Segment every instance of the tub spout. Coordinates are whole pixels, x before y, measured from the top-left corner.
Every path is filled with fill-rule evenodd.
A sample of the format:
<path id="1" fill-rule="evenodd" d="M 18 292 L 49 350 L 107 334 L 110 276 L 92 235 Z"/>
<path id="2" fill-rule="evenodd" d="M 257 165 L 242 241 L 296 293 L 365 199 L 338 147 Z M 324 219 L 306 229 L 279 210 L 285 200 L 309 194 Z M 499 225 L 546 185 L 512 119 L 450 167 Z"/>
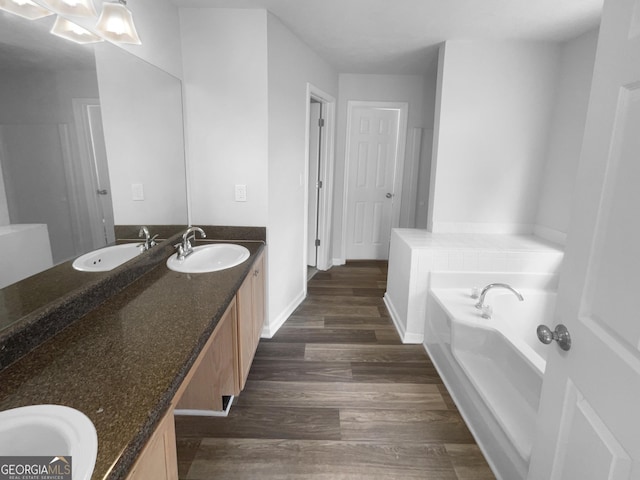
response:
<path id="1" fill-rule="evenodd" d="M 515 289 L 508 284 L 500 283 L 492 283 L 483 288 L 483 290 L 481 291 L 479 299 L 475 306 L 478 309 L 482 309 L 484 302 L 485 297 L 488 291 L 494 288 L 503 288 L 508 290 L 512 292 L 520 301 L 524 301 L 524 297 Z"/>

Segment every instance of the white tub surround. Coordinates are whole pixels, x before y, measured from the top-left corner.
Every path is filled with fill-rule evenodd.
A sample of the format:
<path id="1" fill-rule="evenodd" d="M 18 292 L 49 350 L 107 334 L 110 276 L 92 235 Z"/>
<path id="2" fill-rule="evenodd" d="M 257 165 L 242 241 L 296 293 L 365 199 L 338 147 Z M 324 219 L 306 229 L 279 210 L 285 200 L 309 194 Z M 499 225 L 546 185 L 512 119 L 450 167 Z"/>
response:
<path id="1" fill-rule="evenodd" d="M 53 266 L 51 249 L 47 226 L 46 224 L 15 224 L 11 225 L 0 226 L 0 289 Z"/>
<path id="2" fill-rule="evenodd" d="M 465 234 L 461 233 L 432 233 L 425 230 L 413 229 L 393 229 L 391 237 L 387 289 L 384 300 L 403 343 L 422 343 L 424 338 L 424 329 L 430 272 L 448 272 L 557 273 L 561 265 L 564 253 L 561 246 L 532 235 Z"/>
<path id="3" fill-rule="evenodd" d="M 555 290 L 558 281 L 556 275 L 498 274 L 484 274 L 434 274 L 427 301 L 428 319 L 425 326 L 425 347 L 497 477 L 506 480 L 525 479 L 527 471 L 534 437 L 547 350 L 536 338 L 536 326 L 552 317 L 555 304 Z M 470 298 L 472 287 L 496 282 L 507 283 L 518 289 L 525 299 L 522 303 L 509 290 L 496 288 L 489 291 L 484 303 L 493 306 L 492 318 L 483 318 L 480 311 L 474 307 L 477 299 Z"/>

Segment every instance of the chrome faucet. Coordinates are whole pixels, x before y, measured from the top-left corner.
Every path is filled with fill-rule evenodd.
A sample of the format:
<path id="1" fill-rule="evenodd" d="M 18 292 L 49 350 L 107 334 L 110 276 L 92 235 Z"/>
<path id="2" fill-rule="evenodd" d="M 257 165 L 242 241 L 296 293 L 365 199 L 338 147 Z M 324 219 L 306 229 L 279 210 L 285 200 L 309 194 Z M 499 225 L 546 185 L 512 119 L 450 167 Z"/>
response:
<path id="1" fill-rule="evenodd" d="M 182 237 L 182 242 L 174 246 L 177 248 L 177 260 L 183 260 L 193 252 L 193 248 L 191 244 L 191 240 L 195 240 L 195 232 L 199 232 L 202 238 L 206 238 L 206 233 L 199 227 L 190 226 L 183 234 Z M 188 235 L 193 234 L 190 236 Z"/>
<path id="2" fill-rule="evenodd" d="M 484 287 L 481 292 L 479 299 L 475 306 L 478 309 L 482 309 L 484 302 L 485 297 L 488 291 L 494 288 L 503 288 L 508 290 L 515 294 L 519 301 L 523 301 L 524 297 L 515 289 L 508 284 L 500 283 L 493 283 Z"/>
<path id="3" fill-rule="evenodd" d="M 152 237 L 150 236 L 150 232 L 146 226 L 141 226 L 139 232 L 139 238 L 145 237 L 145 242 L 139 245 L 142 246 L 144 251 L 148 250 L 154 246 L 158 244 L 155 241 L 158 235 L 157 234 Z"/>

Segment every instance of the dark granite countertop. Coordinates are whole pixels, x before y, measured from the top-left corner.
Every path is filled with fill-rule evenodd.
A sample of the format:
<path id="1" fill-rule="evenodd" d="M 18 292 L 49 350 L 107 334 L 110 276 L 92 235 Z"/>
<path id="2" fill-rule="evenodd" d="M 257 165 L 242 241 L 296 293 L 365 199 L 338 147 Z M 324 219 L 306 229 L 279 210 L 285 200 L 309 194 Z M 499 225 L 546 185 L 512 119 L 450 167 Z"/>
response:
<path id="1" fill-rule="evenodd" d="M 86 414 L 95 425 L 98 435 L 98 455 L 92 479 L 117 479 L 124 478 L 144 445 L 167 409 L 175 393 L 249 271 L 256 257 L 265 246 L 262 242 L 239 242 L 249 248 L 252 257 L 241 265 L 223 271 L 203 274 L 183 274 L 170 271 L 163 262 L 72 324 L 0 372 L 0 410 L 35 404 L 58 404 L 70 406 Z"/>

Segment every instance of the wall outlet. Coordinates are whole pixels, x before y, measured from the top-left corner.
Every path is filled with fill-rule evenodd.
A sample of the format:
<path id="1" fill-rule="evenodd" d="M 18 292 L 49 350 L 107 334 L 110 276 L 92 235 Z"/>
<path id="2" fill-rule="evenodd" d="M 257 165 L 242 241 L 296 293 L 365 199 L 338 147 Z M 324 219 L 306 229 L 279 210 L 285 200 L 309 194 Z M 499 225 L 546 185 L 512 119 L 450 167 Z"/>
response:
<path id="1" fill-rule="evenodd" d="M 240 202 L 246 202 L 247 200 L 247 194 L 246 185 L 242 184 L 244 185 L 235 185 L 235 201 Z"/>
<path id="2" fill-rule="evenodd" d="M 131 185 L 132 195 L 132 200 L 135 201 L 143 201 L 144 199 L 144 193 L 143 184 L 133 184 Z"/>

